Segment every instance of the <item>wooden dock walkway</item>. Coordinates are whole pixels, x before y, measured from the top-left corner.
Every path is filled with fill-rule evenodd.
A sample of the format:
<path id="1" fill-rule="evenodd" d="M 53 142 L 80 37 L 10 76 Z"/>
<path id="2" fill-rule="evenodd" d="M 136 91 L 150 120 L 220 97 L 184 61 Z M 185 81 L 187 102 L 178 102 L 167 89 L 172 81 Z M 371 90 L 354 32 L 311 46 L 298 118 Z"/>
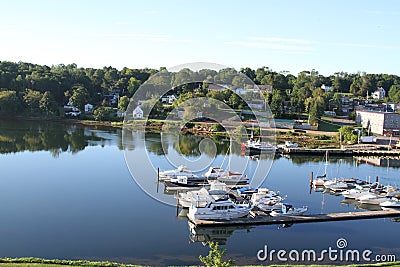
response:
<path id="1" fill-rule="evenodd" d="M 196 226 L 200 226 L 204 227 L 211 226 L 215 227 L 216 226 L 251 225 L 283 224 L 302 223 L 320 222 L 333 221 L 356 220 L 361 219 L 369 219 L 391 217 L 400 217 L 400 210 L 384 210 L 380 211 L 367 211 L 353 212 L 337 213 L 325 214 L 305 215 L 289 216 L 273 217 L 266 215 L 259 215 L 253 218 L 251 217 L 229 220 L 211 221 L 213 220 L 197 220 L 192 218 L 188 215 L 189 220 Z"/>

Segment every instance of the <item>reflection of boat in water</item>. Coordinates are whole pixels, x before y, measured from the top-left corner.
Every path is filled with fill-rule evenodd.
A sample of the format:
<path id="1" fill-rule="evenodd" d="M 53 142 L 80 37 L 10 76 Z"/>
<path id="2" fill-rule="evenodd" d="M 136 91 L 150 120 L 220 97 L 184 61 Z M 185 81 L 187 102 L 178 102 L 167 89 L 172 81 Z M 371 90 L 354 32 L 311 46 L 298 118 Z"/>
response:
<path id="1" fill-rule="evenodd" d="M 377 211 L 382 210 L 380 206 L 378 205 L 363 204 L 354 199 L 344 199 L 339 203 L 349 205 L 354 205 L 356 209 L 359 209 L 373 211 Z"/>
<path id="2" fill-rule="evenodd" d="M 230 226 L 220 227 L 222 226 L 216 227 L 203 227 L 197 226 L 196 228 L 193 223 L 189 221 L 188 224 L 190 233 L 189 237 L 192 242 L 202 242 L 205 246 L 210 242 L 218 242 L 220 246 L 226 244 L 228 238 L 236 231 L 244 231 L 249 232 L 254 227 L 248 226 Z"/>

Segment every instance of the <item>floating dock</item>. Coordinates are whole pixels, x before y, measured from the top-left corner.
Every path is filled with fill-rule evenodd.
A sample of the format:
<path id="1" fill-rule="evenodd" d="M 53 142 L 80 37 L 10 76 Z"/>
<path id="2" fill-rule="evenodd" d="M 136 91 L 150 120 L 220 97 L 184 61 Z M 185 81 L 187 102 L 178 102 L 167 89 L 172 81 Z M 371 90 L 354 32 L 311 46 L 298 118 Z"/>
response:
<path id="1" fill-rule="evenodd" d="M 342 156 L 400 156 L 400 149 L 393 149 L 389 150 L 381 149 L 319 149 L 297 148 L 284 148 L 282 151 L 283 154 L 288 154 L 293 155 L 297 154 L 301 155 L 305 154 L 314 155 L 324 155 L 328 152 L 329 155 Z"/>
<path id="2" fill-rule="evenodd" d="M 326 214 L 304 215 L 288 216 L 272 217 L 268 215 L 262 213 L 252 212 L 253 217 L 249 217 L 237 219 L 227 220 L 197 220 L 193 218 L 188 214 L 188 218 L 195 226 L 210 227 L 222 226 L 247 225 L 256 225 L 279 224 L 307 223 L 316 222 L 338 221 L 351 220 L 366 219 L 370 219 L 392 217 L 400 217 L 400 210 L 384 210 L 380 211 L 364 211 L 356 212 L 334 213 Z"/>

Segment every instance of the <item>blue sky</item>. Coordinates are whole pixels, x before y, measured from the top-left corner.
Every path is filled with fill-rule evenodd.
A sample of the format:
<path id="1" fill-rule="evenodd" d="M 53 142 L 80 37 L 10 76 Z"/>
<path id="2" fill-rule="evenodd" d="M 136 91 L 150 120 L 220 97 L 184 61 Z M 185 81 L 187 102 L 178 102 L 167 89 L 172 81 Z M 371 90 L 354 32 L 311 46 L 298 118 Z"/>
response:
<path id="1" fill-rule="evenodd" d="M 236 68 L 245 67 L 258 68 L 266 65 L 275 71 L 289 71 L 296 76 L 299 71 L 315 69 L 326 76 L 338 71 L 400 74 L 399 64 L 400 60 L 400 0 L 354 0 L 316 1 L 308 0 L 296 1 L 274 0 L 234 1 L 215 0 L 187 1 L 179 0 L 157 1 L 50 0 L 0 1 L 0 60 L 23 61 L 47 65 L 76 63 L 81 67 L 101 67 L 106 66 L 140 68 L 149 67 L 153 68 L 168 67 L 191 62 L 213 62 Z"/>

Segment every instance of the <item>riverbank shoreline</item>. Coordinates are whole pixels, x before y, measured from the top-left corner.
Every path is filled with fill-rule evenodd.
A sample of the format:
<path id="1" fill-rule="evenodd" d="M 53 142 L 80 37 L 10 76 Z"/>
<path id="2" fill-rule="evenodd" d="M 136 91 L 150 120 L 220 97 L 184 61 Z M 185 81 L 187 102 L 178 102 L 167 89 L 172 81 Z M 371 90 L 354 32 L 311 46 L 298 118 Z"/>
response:
<path id="1" fill-rule="evenodd" d="M 29 267 L 36 266 L 40 267 L 42 266 L 47 267 L 70 266 L 79 267 L 77 266 L 96 267 L 140 267 L 144 265 L 129 264 L 113 262 L 103 261 L 95 262 L 97 261 L 77 260 L 63 260 L 53 259 L 31 258 L 0 258 L 0 266 L 15 267 Z M 389 267 L 400 266 L 400 262 L 396 261 L 396 262 L 377 263 L 369 264 L 362 264 L 340 265 L 268 265 L 274 267 L 279 267 L 294 266 L 298 267 L 321 266 L 327 267 L 332 266 L 348 266 L 353 267 L 357 266 L 366 267 L 370 266 L 373 267 Z M 263 266 L 265 265 L 250 265 L 246 267 L 254 267 Z"/>

